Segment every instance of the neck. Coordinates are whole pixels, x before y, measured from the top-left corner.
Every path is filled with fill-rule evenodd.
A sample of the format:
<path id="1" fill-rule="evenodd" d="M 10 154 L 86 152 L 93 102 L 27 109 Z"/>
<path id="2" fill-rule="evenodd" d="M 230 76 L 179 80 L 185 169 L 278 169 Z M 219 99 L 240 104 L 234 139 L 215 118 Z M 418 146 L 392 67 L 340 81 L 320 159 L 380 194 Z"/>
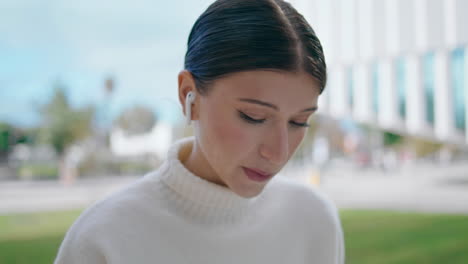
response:
<path id="1" fill-rule="evenodd" d="M 197 143 L 197 140 L 194 140 L 192 145 L 188 148 L 180 152 L 179 158 L 183 165 L 191 172 L 195 175 L 205 180 L 218 185 L 226 187 L 226 185 L 211 167 Z"/>

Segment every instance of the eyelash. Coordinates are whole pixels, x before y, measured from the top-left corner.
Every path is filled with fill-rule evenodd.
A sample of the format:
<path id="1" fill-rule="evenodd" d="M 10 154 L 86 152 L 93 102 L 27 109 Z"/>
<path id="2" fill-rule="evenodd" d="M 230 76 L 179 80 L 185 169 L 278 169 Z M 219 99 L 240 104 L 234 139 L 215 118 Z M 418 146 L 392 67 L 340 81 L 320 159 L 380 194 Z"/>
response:
<path id="1" fill-rule="evenodd" d="M 262 124 L 267 119 L 255 119 L 240 111 L 237 112 L 239 112 L 239 116 L 245 121 L 252 124 Z M 292 121 L 290 121 L 290 124 L 295 127 L 310 127 L 310 125 L 306 123 L 299 123 Z"/>

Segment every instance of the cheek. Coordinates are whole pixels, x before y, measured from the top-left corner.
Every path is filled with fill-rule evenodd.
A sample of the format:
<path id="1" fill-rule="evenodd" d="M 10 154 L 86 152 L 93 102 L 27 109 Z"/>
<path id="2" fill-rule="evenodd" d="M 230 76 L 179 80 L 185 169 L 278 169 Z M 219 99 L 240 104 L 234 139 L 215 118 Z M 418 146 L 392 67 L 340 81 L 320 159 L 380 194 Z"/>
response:
<path id="1" fill-rule="evenodd" d="M 249 142 L 253 139 L 249 135 L 248 130 L 244 129 L 240 126 L 238 121 L 233 118 L 228 118 L 227 119 L 225 115 L 224 118 L 220 118 L 222 121 L 216 124 L 214 128 L 216 138 L 217 138 L 221 141 L 223 145 L 225 153 L 230 153 L 234 155 L 244 153 L 248 151 L 248 147 L 253 145 Z"/>
<path id="2" fill-rule="evenodd" d="M 228 111 L 219 111 L 220 107 L 217 111 L 211 111 L 203 126 L 203 137 L 205 138 L 209 148 L 213 150 L 210 156 L 215 159 L 219 160 L 220 159 L 224 160 L 222 163 L 241 160 L 245 154 L 250 152 L 250 148 L 254 147 L 253 136 L 249 132 L 249 130 L 240 125 L 235 115 Z"/>
<path id="3" fill-rule="evenodd" d="M 289 157 L 291 157 L 297 149 L 300 144 L 304 138 L 305 136 L 306 130 L 302 130 L 304 131 L 300 131 L 293 133 L 290 139 L 290 150 Z"/>

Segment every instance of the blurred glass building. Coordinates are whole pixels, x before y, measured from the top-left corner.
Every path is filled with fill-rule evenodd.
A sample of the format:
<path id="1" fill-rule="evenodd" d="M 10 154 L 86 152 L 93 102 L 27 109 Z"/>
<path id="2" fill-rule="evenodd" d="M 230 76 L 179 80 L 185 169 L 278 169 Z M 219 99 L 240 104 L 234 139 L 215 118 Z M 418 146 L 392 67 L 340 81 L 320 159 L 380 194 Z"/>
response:
<path id="1" fill-rule="evenodd" d="M 468 146 L 468 57 L 467 53 L 468 41 L 468 1 L 463 0 L 295 0 L 291 1 L 313 26 L 323 45 L 329 69 L 329 84 L 320 101 L 320 112 L 337 118 L 350 117 L 359 122 L 376 125 L 380 128 L 407 134 L 434 139 L 438 141 Z"/>

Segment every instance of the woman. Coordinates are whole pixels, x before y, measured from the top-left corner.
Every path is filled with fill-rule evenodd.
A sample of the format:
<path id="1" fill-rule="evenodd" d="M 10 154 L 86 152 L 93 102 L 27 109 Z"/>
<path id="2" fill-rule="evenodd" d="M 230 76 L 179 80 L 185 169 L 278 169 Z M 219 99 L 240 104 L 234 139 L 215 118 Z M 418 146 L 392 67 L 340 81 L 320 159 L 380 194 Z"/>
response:
<path id="1" fill-rule="evenodd" d="M 326 68 L 322 48 L 313 30 L 291 5 L 281 0 L 217 0 L 196 20 L 189 37 L 184 69 L 178 76 L 179 97 L 188 121 L 193 121 L 195 136 L 178 141 L 170 149 L 167 159 L 161 167 L 127 188 L 96 204 L 84 212 L 68 232 L 61 246 L 55 263 L 114 263 L 234 263 L 251 264 L 297 263 L 340 264 L 344 262 L 342 233 L 336 208 L 313 189 L 281 178 L 273 178 L 291 157 L 307 132 L 307 121 L 317 108 L 317 99 L 326 84 Z"/>

